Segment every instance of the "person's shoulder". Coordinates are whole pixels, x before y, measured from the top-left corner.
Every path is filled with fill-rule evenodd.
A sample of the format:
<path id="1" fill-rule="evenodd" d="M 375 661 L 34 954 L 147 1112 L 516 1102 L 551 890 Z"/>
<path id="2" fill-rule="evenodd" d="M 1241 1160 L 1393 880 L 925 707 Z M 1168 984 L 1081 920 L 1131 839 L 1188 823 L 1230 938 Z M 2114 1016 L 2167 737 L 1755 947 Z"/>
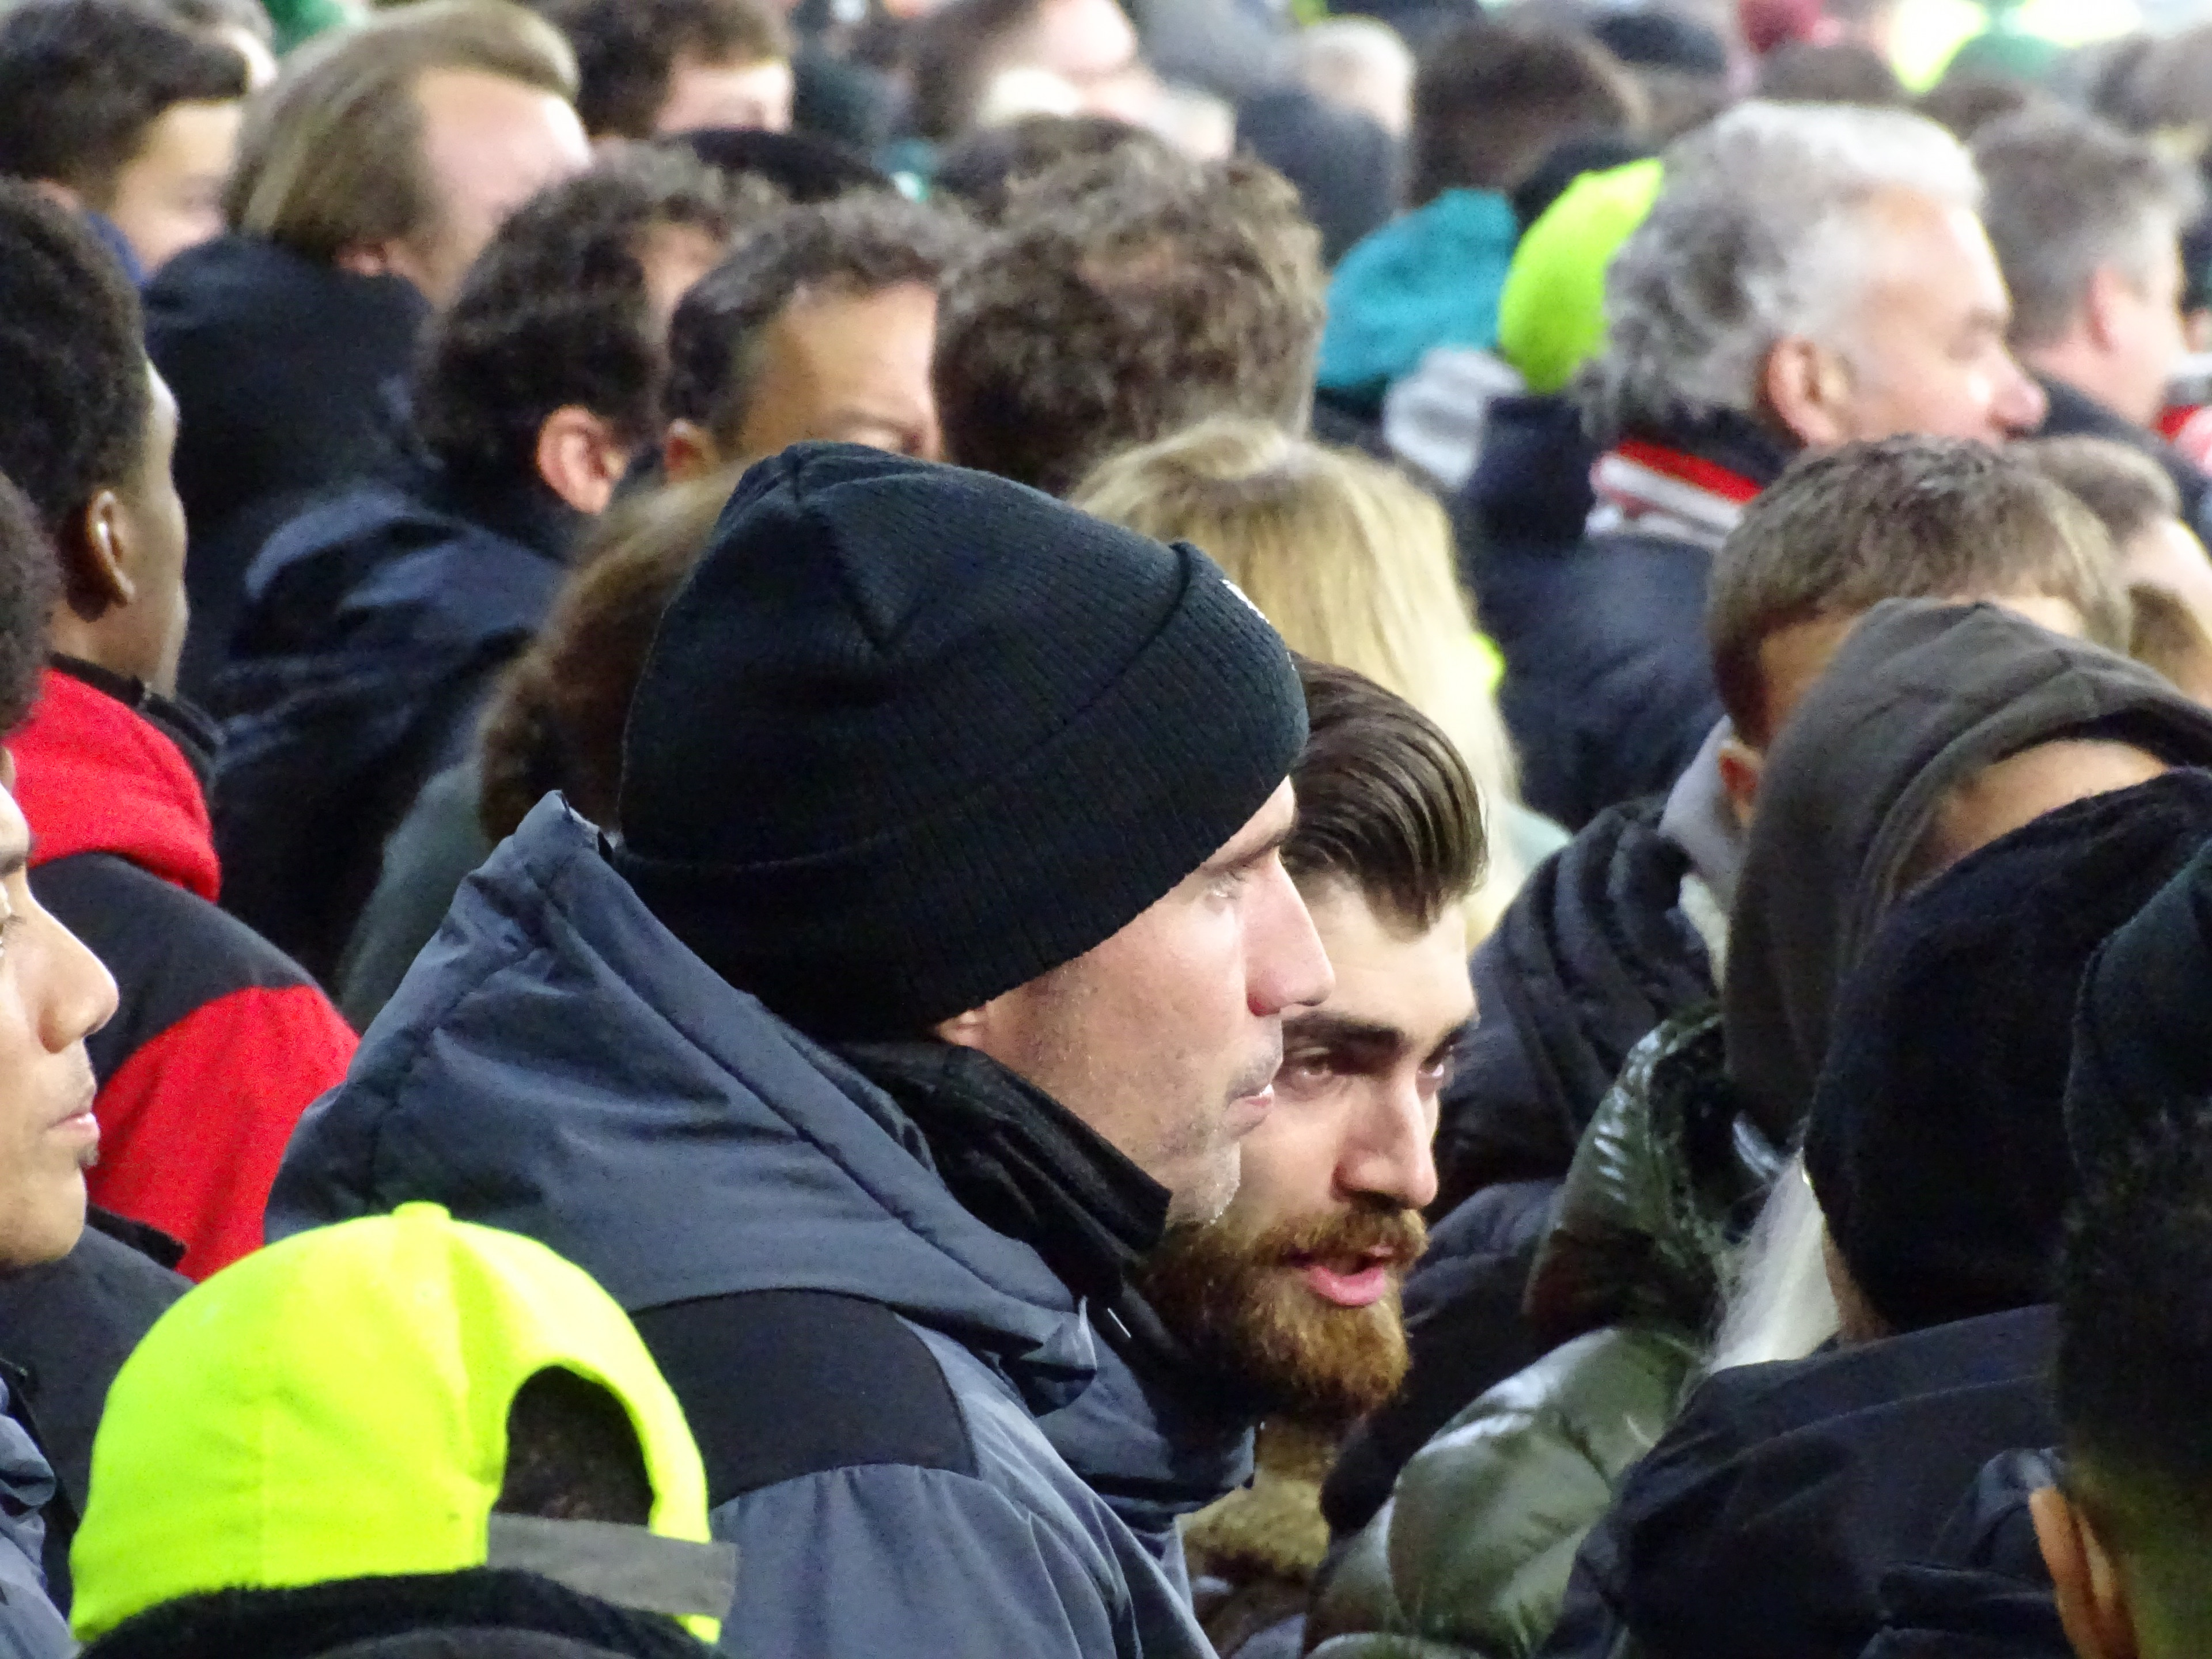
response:
<path id="1" fill-rule="evenodd" d="M 1803 1359 L 1743 1366 L 1718 1373 L 1701 1384 L 1685 1411 L 1684 1424 L 1740 1423 L 1747 1439 L 1763 1438 L 1939 1388 L 1966 1387 L 2039 1376 L 2049 1363 L 2056 1341 L 2055 1311 L 2045 1304 L 1816 1353 Z"/>
<path id="2" fill-rule="evenodd" d="M 981 1468 L 976 1447 L 945 1368 L 912 1326 L 884 1304 L 848 1295 L 804 1290 L 770 1290 L 690 1299 L 637 1312 L 633 1321 L 692 1422 L 706 1468 L 710 1507 L 718 1507 L 784 1482 L 841 1469 L 891 1464 L 974 1476 Z"/>
<path id="3" fill-rule="evenodd" d="M 116 854 L 94 852 L 72 855 L 38 866 L 31 878 L 39 899 L 94 951 L 119 984 L 123 1003 L 117 1022 L 128 1049 L 161 1033 L 199 1007 L 240 991 L 310 990 L 313 984 L 301 968 L 251 927 L 216 905 Z"/>

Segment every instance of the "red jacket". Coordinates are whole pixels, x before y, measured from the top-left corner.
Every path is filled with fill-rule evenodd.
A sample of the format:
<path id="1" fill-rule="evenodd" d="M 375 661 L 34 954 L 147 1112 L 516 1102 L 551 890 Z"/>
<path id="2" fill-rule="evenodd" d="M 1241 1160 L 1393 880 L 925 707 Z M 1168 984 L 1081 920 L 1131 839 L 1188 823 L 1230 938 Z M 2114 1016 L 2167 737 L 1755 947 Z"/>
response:
<path id="1" fill-rule="evenodd" d="M 259 1246 L 266 1197 L 294 1124 L 313 1099 L 342 1079 L 358 1040 L 323 993 L 291 960 L 215 904 L 221 882 L 204 790 L 183 745 L 192 742 L 191 717 L 136 685 L 72 662 L 47 671 L 40 702 L 9 744 L 18 770 L 16 796 L 33 833 L 30 884 L 38 900 L 93 950 L 118 981 L 117 1016 L 87 1043 L 100 1085 L 94 1110 L 101 1129 L 100 1162 L 87 1176 L 92 1202 L 173 1234 L 187 1246 L 181 1270 L 199 1279 Z"/>

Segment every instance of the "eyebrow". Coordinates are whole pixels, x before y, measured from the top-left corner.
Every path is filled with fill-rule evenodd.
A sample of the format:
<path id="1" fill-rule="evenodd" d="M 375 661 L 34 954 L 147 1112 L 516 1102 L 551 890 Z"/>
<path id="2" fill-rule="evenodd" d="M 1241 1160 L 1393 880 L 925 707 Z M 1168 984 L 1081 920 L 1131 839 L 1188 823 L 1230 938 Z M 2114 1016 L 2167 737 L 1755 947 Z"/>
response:
<path id="1" fill-rule="evenodd" d="M 1393 1024 L 1322 1010 L 1285 1020 L 1285 1036 L 1286 1041 L 1357 1050 L 1369 1054 L 1402 1051 L 1407 1044 L 1405 1032 Z"/>
<path id="2" fill-rule="evenodd" d="M 1281 849 L 1290 839 L 1295 828 L 1294 822 L 1270 837 L 1267 842 L 1254 848 L 1218 854 L 1202 867 L 1215 872 L 1239 869 L 1261 861 Z"/>
<path id="3" fill-rule="evenodd" d="M 31 848 L 27 842 L 20 846 L 0 852 L 0 881 L 22 873 L 27 867 Z"/>

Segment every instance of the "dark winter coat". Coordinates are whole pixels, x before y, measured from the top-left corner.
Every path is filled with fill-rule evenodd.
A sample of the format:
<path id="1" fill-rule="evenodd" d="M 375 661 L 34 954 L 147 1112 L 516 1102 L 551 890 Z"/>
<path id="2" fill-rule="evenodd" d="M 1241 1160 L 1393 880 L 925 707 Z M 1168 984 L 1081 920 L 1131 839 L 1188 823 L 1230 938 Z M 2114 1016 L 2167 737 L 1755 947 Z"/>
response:
<path id="1" fill-rule="evenodd" d="M 96 954 L 118 982 L 118 1013 L 86 1043 L 98 1085 L 100 1161 L 86 1177 L 92 1201 L 183 1241 L 185 1272 L 201 1279 L 258 1247 L 267 1191 L 295 1122 L 311 1102 L 343 1079 L 356 1039 L 329 1000 L 295 963 L 216 904 L 222 886 L 198 770 L 207 763 L 198 719 L 125 680 L 66 661 L 46 672 L 39 704 L 9 740 L 17 767 L 16 796 L 33 833 L 30 883 L 40 902 Z"/>
<path id="2" fill-rule="evenodd" d="M 2058 1461 L 2053 1452 L 2025 1450 L 2001 1454 L 1978 1474 L 1923 1559 L 1893 1567 L 1881 1584 L 1881 1630 L 1863 1652 L 1863 1659 L 2073 1659 L 2073 1651 L 2058 1618 L 2053 1586 L 2034 1533 L 2028 1498 L 2034 1490 L 2059 1483 Z"/>
<path id="3" fill-rule="evenodd" d="M 578 517 L 538 483 L 482 483 L 420 473 L 408 487 L 368 483 L 287 524 L 255 559 L 234 657 L 211 699 L 224 734 L 215 793 L 216 835 L 226 873 L 225 905 L 328 984 L 378 877 L 385 842 L 429 778 L 466 752 L 495 678 L 539 628 L 560 584 Z"/>
<path id="4" fill-rule="evenodd" d="M 378 469 L 391 459 L 405 375 L 429 305 L 404 278 L 351 275 L 256 237 L 230 234 L 182 252 L 165 264 L 144 293 L 149 353 L 177 398 L 180 417 L 173 471 L 192 536 L 185 576 L 192 619 L 179 681 L 189 696 L 204 696 L 228 657 L 231 635 L 242 611 L 247 568 L 267 538 L 319 494 Z"/>
<path id="5" fill-rule="evenodd" d="M 175 1242 L 141 1225 L 94 1207 L 76 1247 L 61 1260 L 0 1275 L 0 1365 L 7 1369 L 17 1414 L 34 1425 L 39 1447 L 51 1466 L 58 1487 L 45 1510 L 46 1593 L 65 1612 L 71 1601 L 68 1550 L 89 1494 L 92 1447 L 110 1386 L 124 1363 L 156 1320 L 189 1289 L 189 1281 L 170 1269 L 181 1253 Z"/>
<path id="6" fill-rule="evenodd" d="M 1459 505 L 1463 557 L 1485 629 L 1507 659 L 1498 703 L 1521 758 L 1523 799 L 1533 808 L 1577 830 L 1609 805 L 1667 790 L 1689 763 L 1721 714 L 1705 633 L 1707 572 L 1729 514 L 1716 514 L 1712 533 L 1689 533 L 1655 519 L 1612 520 L 1591 516 L 1590 471 L 1600 454 L 1582 430 L 1580 412 L 1564 396 L 1503 399 L 1492 405 L 1480 459 Z M 1734 474 L 1761 487 L 1778 474 L 1786 458 L 1743 422 L 1682 441 Z"/>
<path id="7" fill-rule="evenodd" d="M 64 1659 L 76 1650 L 64 1615 L 48 1597 L 40 1564 L 45 1545 L 44 1509 L 58 1490 L 52 1473 L 31 1432 L 17 1417 L 6 1376 L 0 1373 L 0 1659 Z"/>
<path id="8" fill-rule="evenodd" d="M 2056 1334 L 2048 1305 L 1954 1323 L 1799 1361 L 1737 1368 L 1708 1378 L 1655 1449 L 1626 1479 L 1617 1502 L 1581 1549 L 1558 1629 L 1542 1651 L 1552 1659 L 1599 1659 L 1631 1639 L 1640 1659 L 1856 1659 L 1881 1625 L 1880 1584 L 1892 1567 L 1925 1557 L 1973 1477 L 1990 1458 L 2012 1447 L 2047 1443 L 2057 1435 L 2047 1384 Z"/>
<path id="9" fill-rule="evenodd" d="M 589 1270 L 635 1318 L 702 1442 L 715 1535 L 739 1546 L 742 1589 L 722 1638 L 728 1652 L 793 1658 L 897 1654 L 1200 1659 L 1208 1650 L 1180 1586 L 1151 1549 L 1054 1450 L 1035 1419 L 1076 1398 L 1096 1376 L 1097 1348 L 1078 1296 L 1035 1245 L 988 1226 L 961 1200 L 907 1104 L 735 990 L 675 939 L 611 865 L 598 831 L 551 796 L 464 886 L 447 922 L 369 1034 L 349 1080 L 303 1121 L 271 1200 L 272 1236 L 428 1198 L 466 1218 L 533 1236 Z M 982 1148 L 945 1145 L 964 1170 Z"/>

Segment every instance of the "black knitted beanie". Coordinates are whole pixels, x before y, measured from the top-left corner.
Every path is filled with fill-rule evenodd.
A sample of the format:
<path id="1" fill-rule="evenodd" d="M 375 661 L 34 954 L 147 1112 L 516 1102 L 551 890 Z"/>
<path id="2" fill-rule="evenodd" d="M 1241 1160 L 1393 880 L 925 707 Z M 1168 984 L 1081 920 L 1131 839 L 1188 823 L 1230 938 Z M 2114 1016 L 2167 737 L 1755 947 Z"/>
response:
<path id="1" fill-rule="evenodd" d="M 1116 933 L 1227 842 L 1282 783 L 1305 738 L 1304 703 L 1287 648 L 1249 601 L 1195 548 L 1163 546 L 1006 480 L 848 446 L 805 444 L 753 468 L 737 487 L 701 562 L 664 617 L 636 690 L 626 735 L 615 864 L 659 919 L 721 975 L 811 1036 L 830 1040 L 914 1036 L 1085 952 Z"/>
<path id="2" fill-rule="evenodd" d="M 2051 1297 L 2063 1215 L 2078 1185 L 2063 1114 L 2078 990 L 2094 952 L 2212 836 L 2212 774 L 2183 769 L 2130 789 L 2091 797 L 2046 814 L 1969 856 L 1893 909 L 1844 987 L 1805 1132 L 1804 1165 L 1838 1250 L 1874 1310 L 1900 1331 L 2024 1306 Z"/>

